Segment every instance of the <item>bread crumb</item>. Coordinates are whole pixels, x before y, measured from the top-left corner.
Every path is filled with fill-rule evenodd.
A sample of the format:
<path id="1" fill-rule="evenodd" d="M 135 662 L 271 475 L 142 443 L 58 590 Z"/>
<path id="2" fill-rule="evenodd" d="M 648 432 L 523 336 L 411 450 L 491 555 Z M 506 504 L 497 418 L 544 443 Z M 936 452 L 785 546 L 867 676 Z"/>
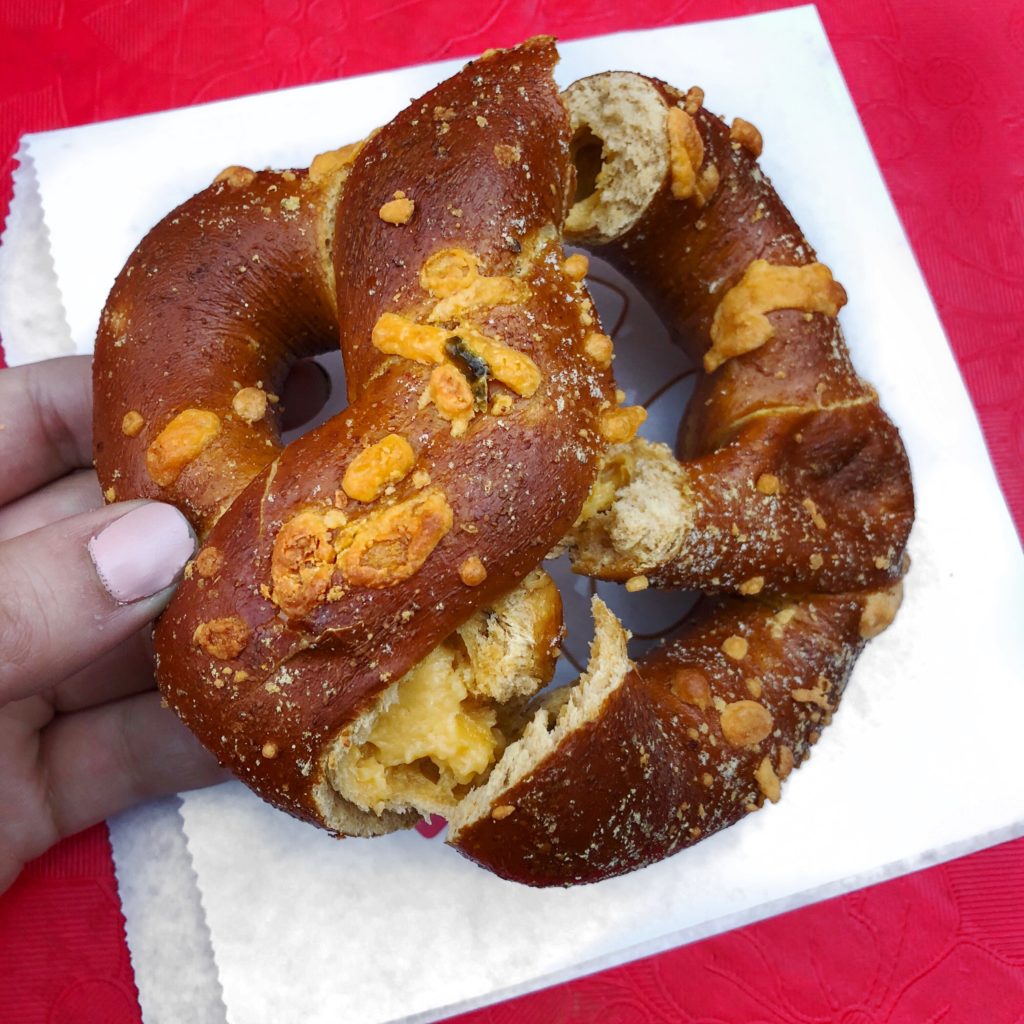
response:
<path id="1" fill-rule="evenodd" d="M 248 186 L 255 178 L 255 172 L 250 169 L 243 166 L 233 165 L 221 171 L 213 180 L 213 184 L 225 182 L 232 187 L 237 188 Z"/>
<path id="2" fill-rule="evenodd" d="M 122 432 L 125 436 L 134 437 L 138 435 L 144 426 L 144 419 L 140 413 L 136 410 L 131 410 L 124 415 L 122 422 Z"/>
<path id="3" fill-rule="evenodd" d="M 748 642 L 744 637 L 737 635 L 732 635 L 725 640 L 721 646 L 722 651 L 729 657 L 734 660 L 741 660 L 747 656 L 749 646 Z"/>
<path id="4" fill-rule="evenodd" d="M 774 726 L 773 716 L 762 704 L 751 700 L 742 700 L 729 704 L 721 714 L 720 721 L 723 736 L 731 746 L 748 746 L 757 744 L 769 736 Z"/>
<path id="5" fill-rule="evenodd" d="M 602 368 L 610 366 L 613 356 L 613 346 L 612 339 L 607 335 L 596 331 L 587 336 L 584 342 L 584 352 L 592 361 Z"/>
<path id="6" fill-rule="evenodd" d="M 746 150 L 756 159 L 761 155 L 763 147 L 763 141 L 760 131 L 751 123 L 738 117 L 733 120 L 730 131 L 730 139 Z"/>
<path id="7" fill-rule="evenodd" d="M 562 265 L 563 273 L 573 281 L 582 281 L 586 276 L 589 271 L 589 261 L 586 255 L 576 253 L 566 258 Z"/>
<path id="8" fill-rule="evenodd" d="M 740 594 L 746 596 L 752 596 L 760 593 L 765 585 L 765 578 L 762 576 L 754 576 L 743 582 L 737 588 Z"/>
<path id="9" fill-rule="evenodd" d="M 268 400 L 267 394 L 260 387 L 245 387 L 238 390 L 232 398 L 232 407 L 236 415 L 245 422 L 251 424 L 256 422 L 263 418 L 266 413 Z"/>
<path id="10" fill-rule="evenodd" d="M 479 556 L 473 555 L 464 560 L 459 569 L 459 574 L 462 581 L 466 585 L 472 587 L 477 586 L 484 582 L 487 577 L 487 571 Z"/>

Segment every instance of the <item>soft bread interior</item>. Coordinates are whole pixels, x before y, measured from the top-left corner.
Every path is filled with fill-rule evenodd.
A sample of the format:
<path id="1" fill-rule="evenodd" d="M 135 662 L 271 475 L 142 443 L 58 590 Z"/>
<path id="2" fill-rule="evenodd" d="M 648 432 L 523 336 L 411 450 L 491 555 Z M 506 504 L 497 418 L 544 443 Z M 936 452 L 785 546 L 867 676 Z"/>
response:
<path id="1" fill-rule="evenodd" d="M 518 588 L 474 616 L 385 691 L 374 707 L 342 732 L 327 755 L 320 807 L 345 818 L 347 834 L 378 834 L 374 818 L 394 823 L 378 831 L 389 831 L 404 824 L 410 815 L 448 814 L 471 787 L 484 779 L 505 748 L 524 705 L 552 677 L 561 634 L 561 603 L 557 588 L 547 574 L 537 569 Z"/>
<path id="2" fill-rule="evenodd" d="M 669 158 L 666 105 L 657 90 L 642 76 L 621 71 L 578 80 L 562 94 L 573 132 L 573 154 L 577 172 L 577 194 L 566 223 L 567 240 L 579 243 L 606 243 L 627 231 L 638 220 L 667 177 Z"/>
<path id="3" fill-rule="evenodd" d="M 627 654 L 628 635 L 615 616 L 600 599 L 594 597 L 592 604 L 595 626 L 595 637 L 591 644 L 588 668 L 575 685 L 557 690 L 544 697 L 519 738 L 508 746 L 484 783 L 471 791 L 449 816 L 449 841 L 457 843 L 460 830 L 491 813 L 493 807 L 501 805 L 502 796 L 558 749 L 567 736 L 599 717 L 607 699 L 622 683 L 633 666 Z"/>
<path id="4" fill-rule="evenodd" d="M 678 554 L 693 521 L 693 505 L 685 471 L 667 446 L 638 437 L 627 443 L 609 449 L 580 517 L 565 541 L 575 571 L 602 578 L 624 579 L 670 560 Z"/>

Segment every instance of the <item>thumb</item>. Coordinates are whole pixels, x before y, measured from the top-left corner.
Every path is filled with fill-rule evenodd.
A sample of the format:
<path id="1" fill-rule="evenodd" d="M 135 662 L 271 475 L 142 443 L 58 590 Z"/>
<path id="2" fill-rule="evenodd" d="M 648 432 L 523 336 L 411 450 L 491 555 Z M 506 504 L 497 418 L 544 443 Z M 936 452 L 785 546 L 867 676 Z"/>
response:
<path id="1" fill-rule="evenodd" d="M 127 502 L 74 516 L 0 543 L 0 706 L 49 688 L 121 643 L 159 613 L 171 597 L 172 588 L 195 549 L 195 537 L 185 517 L 175 507 L 157 502 Z"/>

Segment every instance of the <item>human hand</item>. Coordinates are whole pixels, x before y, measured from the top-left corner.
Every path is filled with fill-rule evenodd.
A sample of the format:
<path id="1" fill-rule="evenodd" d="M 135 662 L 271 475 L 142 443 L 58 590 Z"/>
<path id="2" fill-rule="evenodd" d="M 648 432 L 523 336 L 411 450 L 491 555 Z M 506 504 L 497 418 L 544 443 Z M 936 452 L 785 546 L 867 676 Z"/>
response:
<path id="1" fill-rule="evenodd" d="M 71 357 L 0 372 L 0 668 L 0 892 L 14 882 L 23 865 L 61 839 L 147 798 L 219 782 L 226 775 L 161 700 L 154 687 L 150 648 L 150 624 L 168 602 L 177 579 L 196 544 L 186 519 L 170 505 L 136 500 L 105 506 L 91 462 L 91 379 L 89 358 Z"/>

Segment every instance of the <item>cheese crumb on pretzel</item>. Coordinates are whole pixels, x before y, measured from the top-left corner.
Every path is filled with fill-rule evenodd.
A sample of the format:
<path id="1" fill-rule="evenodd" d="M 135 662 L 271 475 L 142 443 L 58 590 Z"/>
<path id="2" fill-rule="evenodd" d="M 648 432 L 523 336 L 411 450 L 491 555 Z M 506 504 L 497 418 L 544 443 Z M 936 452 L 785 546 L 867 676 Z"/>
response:
<path id="1" fill-rule="evenodd" d="M 748 642 L 744 637 L 737 635 L 730 635 L 722 644 L 721 649 L 728 657 L 734 660 L 742 660 L 747 656 L 749 646 Z"/>
<path id="2" fill-rule="evenodd" d="M 327 151 L 315 156 L 309 167 L 309 179 L 315 183 L 320 183 L 327 180 L 343 169 L 350 167 L 367 140 L 362 140 L 333 150 Z"/>
<path id="3" fill-rule="evenodd" d="M 721 176 L 715 164 L 709 163 L 704 167 L 705 150 L 703 140 L 691 115 L 685 110 L 677 106 L 668 109 L 666 122 L 669 150 L 671 193 L 673 198 L 683 200 L 692 198 L 698 207 L 704 207 L 718 187 Z"/>
<path id="4" fill-rule="evenodd" d="M 376 588 L 388 587 L 408 578 L 417 572 L 453 525 L 453 512 L 443 492 L 435 488 L 420 492 L 405 501 L 372 514 L 343 531 L 337 542 L 339 548 L 338 565 L 345 579 L 355 585 Z"/>
<path id="5" fill-rule="evenodd" d="M 507 386 L 521 397 L 529 398 L 536 392 L 541 382 L 540 370 L 529 356 L 504 343 L 473 330 L 462 332 L 463 341 L 468 348 L 487 363 L 495 380 Z"/>
<path id="6" fill-rule="evenodd" d="M 308 613 L 326 594 L 332 578 L 335 553 L 324 514 L 313 511 L 301 512 L 283 525 L 276 536 L 271 559 L 272 589 L 268 597 L 289 617 L 299 617 Z"/>
<path id="7" fill-rule="evenodd" d="M 411 220 L 415 209 L 415 202 L 407 197 L 404 191 L 399 190 L 394 193 L 394 198 L 386 202 L 379 208 L 378 215 L 382 221 L 397 226 L 405 225 Z"/>
<path id="8" fill-rule="evenodd" d="M 221 551 L 212 545 L 202 549 L 197 555 L 194 562 L 195 569 L 199 576 L 206 579 L 212 578 L 219 572 L 223 564 L 223 557 Z"/>
<path id="9" fill-rule="evenodd" d="M 470 325 L 463 323 L 451 330 L 427 324 L 419 324 L 398 314 L 386 313 L 380 316 L 372 331 L 372 343 L 380 351 L 423 363 L 445 363 L 450 350 L 448 342 L 454 342 L 472 356 L 486 363 L 490 375 L 522 397 L 530 397 L 537 391 L 542 377 L 537 366 L 529 356 L 496 339 L 489 337 Z"/>
<path id="10" fill-rule="evenodd" d="M 707 709 L 711 704 L 712 699 L 710 685 L 707 678 L 698 668 L 679 668 L 673 677 L 670 685 L 673 693 L 682 701 L 703 711 Z"/>
<path id="11" fill-rule="evenodd" d="M 754 350 L 765 344 L 774 334 L 774 327 L 764 314 L 774 311 L 788 309 L 835 316 L 846 301 L 846 295 L 841 285 L 833 279 L 830 269 L 825 264 L 815 263 L 799 266 L 774 265 L 763 259 L 756 259 L 750 263 L 741 279 L 724 296 L 715 311 L 711 328 L 712 346 L 704 356 L 704 369 L 710 373 L 731 358 Z"/>
<path id="12" fill-rule="evenodd" d="M 883 632 L 893 621 L 902 601 L 903 588 L 901 582 L 890 589 L 868 595 L 867 599 L 859 621 L 859 634 L 864 639 L 871 639 Z"/>
<path id="13" fill-rule="evenodd" d="M 201 623 L 196 628 L 193 635 L 193 643 L 218 660 L 233 660 L 247 647 L 250 635 L 250 630 L 246 623 L 238 616 L 228 616 Z"/>
<path id="14" fill-rule="evenodd" d="M 221 430 L 220 418 L 211 411 L 199 409 L 186 409 L 171 420 L 151 443 L 146 453 L 146 465 L 148 473 L 156 484 L 166 487 L 173 483 L 185 467 L 199 456 Z"/>
<path id="15" fill-rule="evenodd" d="M 608 335 L 598 332 L 593 332 L 587 336 L 584 342 L 584 351 L 590 359 L 602 368 L 610 367 L 613 357 L 613 345 L 612 340 Z"/>
<path id="16" fill-rule="evenodd" d="M 388 485 L 398 483 L 411 471 L 416 459 L 413 449 L 405 438 L 396 434 L 390 434 L 367 447 L 354 458 L 347 468 L 342 480 L 342 488 L 349 497 L 359 502 L 368 503 L 376 500 Z"/>
<path id="17" fill-rule="evenodd" d="M 525 284 L 506 276 L 484 276 L 479 274 L 477 257 L 463 249 L 451 248 L 437 251 L 424 264 L 420 273 L 421 286 L 439 300 L 427 316 L 428 323 L 451 322 L 471 310 L 524 301 L 528 293 Z"/>
<path id="18" fill-rule="evenodd" d="M 221 171 L 213 180 L 214 184 L 225 182 L 233 188 L 241 188 L 249 185 L 255 180 L 255 172 L 250 169 L 243 166 L 233 165 Z"/>
<path id="19" fill-rule="evenodd" d="M 381 315 L 373 328 L 371 338 L 373 346 L 385 354 L 395 355 L 421 363 L 443 363 L 445 359 L 445 344 L 451 332 L 439 327 L 417 323 L 403 316 L 388 312 Z"/>
<path id="20" fill-rule="evenodd" d="M 468 586 L 477 586 L 482 583 L 487 577 L 487 571 L 482 561 L 479 556 L 473 555 L 464 560 L 460 566 L 459 573 L 462 582 Z"/>
<path id="21" fill-rule="evenodd" d="M 771 762 L 770 758 L 766 756 L 762 760 L 755 771 L 754 775 L 762 795 L 772 803 L 778 802 L 781 794 L 780 781 Z"/>
<path id="22" fill-rule="evenodd" d="M 134 437 L 138 435 L 144 426 L 144 417 L 136 410 L 131 410 L 123 416 L 121 427 L 123 434 L 128 437 Z"/>
<path id="23" fill-rule="evenodd" d="M 499 305 L 521 302 L 527 297 L 526 285 L 507 277 L 476 277 L 471 284 L 439 301 L 427 316 L 428 322 L 434 323 L 452 321 L 473 309 L 490 308 Z"/>
<path id="24" fill-rule="evenodd" d="M 494 155 L 499 165 L 503 168 L 508 168 L 520 161 L 522 154 L 521 147 L 517 144 L 512 144 L 498 143 L 493 148 Z"/>
<path id="25" fill-rule="evenodd" d="M 446 248 L 433 253 L 424 263 L 421 268 L 419 278 L 421 287 L 435 297 L 440 298 L 449 297 L 471 286 L 479 276 L 477 257 L 462 248 Z"/>
<path id="26" fill-rule="evenodd" d="M 647 411 L 641 406 L 632 406 L 612 409 L 604 411 L 601 415 L 599 428 L 602 437 L 611 444 L 620 444 L 630 441 L 636 434 L 639 427 L 647 418 Z"/>
<path id="27" fill-rule="evenodd" d="M 698 172 L 704 160 L 704 143 L 693 119 L 687 112 L 677 107 L 671 107 L 667 113 L 666 127 L 669 141 L 671 187 L 672 196 L 677 199 L 687 199 L 697 195 L 697 180 Z"/>
<path id="28" fill-rule="evenodd" d="M 589 272 L 589 260 L 584 254 L 576 253 L 566 258 L 562 265 L 562 270 L 566 277 L 573 281 L 583 281 Z"/>
<path id="29" fill-rule="evenodd" d="M 268 399 L 267 393 L 259 387 L 246 387 L 238 390 L 232 400 L 232 408 L 239 418 L 250 424 L 259 421 L 266 414 Z"/>
<path id="30" fill-rule="evenodd" d="M 740 700 L 726 705 L 720 716 L 720 723 L 723 736 L 730 745 L 738 747 L 755 745 L 769 736 L 774 725 L 773 714 L 763 705 L 753 700 Z"/>
<path id="31" fill-rule="evenodd" d="M 466 376 L 450 363 L 446 363 L 432 370 L 427 386 L 420 400 L 420 408 L 433 403 L 440 416 L 452 423 L 451 432 L 453 437 L 462 436 L 474 414 L 474 395 Z"/>
<path id="32" fill-rule="evenodd" d="M 751 123 L 738 117 L 733 120 L 730 130 L 730 139 L 746 150 L 756 159 L 762 154 L 763 142 L 760 131 Z"/>

